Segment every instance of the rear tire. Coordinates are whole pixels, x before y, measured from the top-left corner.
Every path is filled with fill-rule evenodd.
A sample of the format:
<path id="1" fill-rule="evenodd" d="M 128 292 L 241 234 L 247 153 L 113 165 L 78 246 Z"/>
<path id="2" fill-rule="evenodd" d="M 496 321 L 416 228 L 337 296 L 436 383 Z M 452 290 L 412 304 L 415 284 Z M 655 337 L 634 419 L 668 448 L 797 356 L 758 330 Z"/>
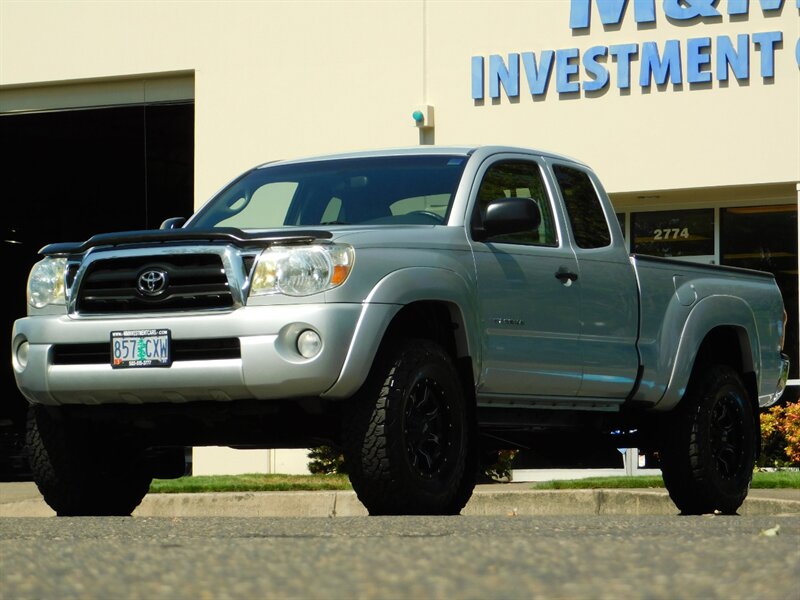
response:
<path id="1" fill-rule="evenodd" d="M 757 457 L 757 430 L 753 407 L 739 374 L 727 365 L 716 365 L 691 383 L 684 398 L 670 419 L 670 427 L 664 432 L 662 446 L 662 471 L 665 484 L 671 498 L 682 514 L 693 515 L 710 513 L 735 514 L 744 501 L 748 493 Z"/>
<path id="2" fill-rule="evenodd" d="M 465 404 L 465 395 L 457 372 L 449 355 L 438 345 L 427 339 L 402 340 L 381 351 L 365 386 L 348 405 L 344 413 L 343 431 L 346 467 L 356 493 L 371 515 L 424 514 L 459 514 L 471 496 L 475 484 L 476 458 L 473 417 Z"/>
<path id="3" fill-rule="evenodd" d="M 27 452 L 34 479 L 47 504 L 60 516 L 129 516 L 148 491 L 152 478 L 147 469 L 142 450 L 93 428 L 88 422 L 71 419 L 60 410 L 41 406 L 33 406 L 29 409 L 27 428 Z"/>

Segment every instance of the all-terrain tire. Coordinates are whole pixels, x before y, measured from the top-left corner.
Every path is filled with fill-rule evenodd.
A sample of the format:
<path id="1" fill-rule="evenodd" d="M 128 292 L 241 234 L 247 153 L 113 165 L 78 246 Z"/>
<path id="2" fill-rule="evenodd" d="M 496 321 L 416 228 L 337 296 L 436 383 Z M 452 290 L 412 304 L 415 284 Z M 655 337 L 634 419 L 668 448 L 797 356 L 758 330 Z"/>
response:
<path id="1" fill-rule="evenodd" d="M 475 463 L 474 413 L 466 407 L 464 391 L 452 359 L 439 345 L 425 339 L 409 339 L 384 347 L 376 359 L 370 376 L 359 394 L 347 404 L 343 417 L 343 443 L 347 470 L 358 497 L 371 515 L 404 514 L 459 514 L 471 495 L 475 484 Z"/>
<path id="2" fill-rule="evenodd" d="M 748 494 L 757 455 L 758 432 L 752 403 L 738 373 L 730 367 L 716 364 L 691 382 L 684 398 L 669 419 L 669 427 L 662 433 L 661 466 L 665 485 L 671 498 L 682 514 L 692 515 L 712 513 L 735 514 Z"/>
<path id="3" fill-rule="evenodd" d="M 60 516 L 129 516 L 148 491 L 152 478 L 148 472 L 141 452 L 131 444 L 113 439 L 87 422 L 71 419 L 58 409 L 32 405 L 28 411 L 26 448 L 34 479 L 47 504 Z"/>

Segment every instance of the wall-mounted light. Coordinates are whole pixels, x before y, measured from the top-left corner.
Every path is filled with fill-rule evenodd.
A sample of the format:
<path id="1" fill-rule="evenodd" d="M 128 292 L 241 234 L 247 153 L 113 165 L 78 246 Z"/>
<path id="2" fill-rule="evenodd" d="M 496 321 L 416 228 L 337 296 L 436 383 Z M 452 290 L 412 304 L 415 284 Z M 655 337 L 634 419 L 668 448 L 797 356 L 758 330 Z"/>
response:
<path id="1" fill-rule="evenodd" d="M 412 118 L 415 126 L 419 128 L 434 128 L 434 108 L 430 105 L 422 105 L 417 107 L 416 107 L 412 113 Z"/>

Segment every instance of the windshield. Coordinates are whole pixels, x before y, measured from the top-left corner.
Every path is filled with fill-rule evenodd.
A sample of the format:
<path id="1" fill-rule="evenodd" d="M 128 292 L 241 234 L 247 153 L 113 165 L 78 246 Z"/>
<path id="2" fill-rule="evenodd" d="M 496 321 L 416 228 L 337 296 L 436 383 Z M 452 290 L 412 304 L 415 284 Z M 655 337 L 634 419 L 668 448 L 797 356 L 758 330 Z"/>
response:
<path id="1" fill-rule="evenodd" d="M 445 222 L 459 181 L 467 160 L 465 156 L 438 155 L 335 159 L 264 167 L 252 170 L 226 188 L 204 206 L 191 221 L 189 228 L 235 227 L 241 229 L 259 229 L 304 226 L 350 224 L 440 224 Z"/>

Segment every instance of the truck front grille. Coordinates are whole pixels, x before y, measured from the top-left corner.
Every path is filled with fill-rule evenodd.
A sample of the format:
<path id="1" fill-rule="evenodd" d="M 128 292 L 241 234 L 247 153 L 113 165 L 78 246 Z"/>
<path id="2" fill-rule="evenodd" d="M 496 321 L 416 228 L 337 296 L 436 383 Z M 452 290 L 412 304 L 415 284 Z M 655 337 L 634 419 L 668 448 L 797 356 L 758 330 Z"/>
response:
<path id="1" fill-rule="evenodd" d="M 174 362 L 185 361 L 234 359 L 242 358 L 239 338 L 220 338 L 211 339 L 171 340 L 171 347 L 172 358 Z M 53 346 L 52 353 L 52 361 L 54 365 L 73 365 L 110 364 L 110 342 L 108 343 L 59 344 Z"/>
<path id="2" fill-rule="evenodd" d="M 233 305 L 233 298 L 220 256 L 216 254 L 171 254 L 154 256 L 138 256 L 97 260 L 89 266 L 81 281 L 77 296 L 76 311 L 81 314 L 113 314 L 202 310 L 228 308 Z"/>

